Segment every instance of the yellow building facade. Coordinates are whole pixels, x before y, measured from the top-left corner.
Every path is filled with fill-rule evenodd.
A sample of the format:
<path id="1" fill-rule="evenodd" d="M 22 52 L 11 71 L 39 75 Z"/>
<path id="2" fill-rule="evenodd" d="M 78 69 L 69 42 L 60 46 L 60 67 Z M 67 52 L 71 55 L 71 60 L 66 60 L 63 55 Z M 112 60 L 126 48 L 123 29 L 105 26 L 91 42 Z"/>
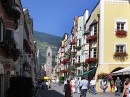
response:
<path id="1" fill-rule="evenodd" d="M 96 8 L 99 8 L 99 11 L 98 11 L 100 15 L 99 20 L 99 24 L 98 41 L 97 45 L 98 47 L 98 66 L 95 76 L 96 78 L 98 74 L 103 73 L 111 73 L 119 68 L 124 68 L 128 66 L 130 66 L 130 32 L 129 34 L 130 28 L 130 24 L 129 26 L 130 20 L 130 7 L 129 0 L 100 0 L 100 1 Z M 100 88 L 99 81 L 97 84 L 97 91 L 102 91 Z M 108 87 L 107 91 L 110 92 L 111 90 L 110 85 L 108 85 Z"/>

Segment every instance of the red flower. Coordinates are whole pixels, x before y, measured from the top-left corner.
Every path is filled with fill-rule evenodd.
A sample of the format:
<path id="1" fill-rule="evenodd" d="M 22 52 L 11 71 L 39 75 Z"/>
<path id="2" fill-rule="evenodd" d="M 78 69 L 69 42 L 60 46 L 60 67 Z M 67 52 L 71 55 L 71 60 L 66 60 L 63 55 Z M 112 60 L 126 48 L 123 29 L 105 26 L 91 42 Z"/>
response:
<path id="1" fill-rule="evenodd" d="M 60 62 L 63 64 L 67 64 L 65 63 L 69 62 L 69 58 L 65 58 L 67 59 L 62 59 L 64 60 Z"/>
<path id="2" fill-rule="evenodd" d="M 87 41 L 93 41 L 97 40 L 97 34 L 93 35 L 89 35 L 87 38 Z"/>
<path id="3" fill-rule="evenodd" d="M 69 71 L 66 69 L 62 70 L 61 69 L 61 73 L 67 73 Z"/>
<path id="4" fill-rule="evenodd" d="M 127 35 L 127 31 L 123 30 L 117 30 L 115 35 L 118 37 L 126 37 Z"/>
<path id="5" fill-rule="evenodd" d="M 129 55 L 125 52 L 115 52 L 114 55 L 114 57 L 125 57 Z"/>
<path id="6" fill-rule="evenodd" d="M 87 63 L 93 62 L 97 62 L 97 58 L 93 57 L 95 58 L 88 58 L 84 61 Z"/>

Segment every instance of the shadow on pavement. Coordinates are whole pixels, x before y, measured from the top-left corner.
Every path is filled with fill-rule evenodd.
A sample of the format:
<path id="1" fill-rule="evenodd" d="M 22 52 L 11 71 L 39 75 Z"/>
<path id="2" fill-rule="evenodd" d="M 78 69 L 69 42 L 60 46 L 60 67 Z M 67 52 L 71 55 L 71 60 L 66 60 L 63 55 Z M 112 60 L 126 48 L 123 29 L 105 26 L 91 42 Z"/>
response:
<path id="1" fill-rule="evenodd" d="M 54 90 L 44 90 L 40 89 L 38 92 L 38 93 L 37 97 L 64 97 L 64 95 Z"/>

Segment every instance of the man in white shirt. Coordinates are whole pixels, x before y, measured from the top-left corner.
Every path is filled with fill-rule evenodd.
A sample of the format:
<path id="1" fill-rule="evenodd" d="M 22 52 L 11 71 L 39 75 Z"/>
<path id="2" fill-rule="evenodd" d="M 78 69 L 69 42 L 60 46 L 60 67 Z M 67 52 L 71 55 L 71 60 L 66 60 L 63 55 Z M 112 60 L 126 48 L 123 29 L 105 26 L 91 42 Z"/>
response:
<path id="1" fill-rule="evenodd" d="M 87 81 L 83 75 L 81 82 L 80 80 L 81 93 L 81 97 L 86 97 L 86 95 L 88 87 L 88 79 Z"/>
<path id="2" fill-rule="evenodd" d="M 93 94 L 95 95 L 96 93 L 96 81 L 94 77 L 93 78 L 90 82 L 91 89 Z"/>

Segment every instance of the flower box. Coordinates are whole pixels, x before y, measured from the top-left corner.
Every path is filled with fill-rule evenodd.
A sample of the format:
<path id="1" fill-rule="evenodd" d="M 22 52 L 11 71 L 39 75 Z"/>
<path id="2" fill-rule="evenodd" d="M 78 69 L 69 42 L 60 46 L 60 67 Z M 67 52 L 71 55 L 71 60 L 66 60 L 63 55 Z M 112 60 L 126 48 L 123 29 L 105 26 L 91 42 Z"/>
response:
<path id="1" fill-rule="evenodd" d="M 68 69 L 68 71 L 72 72 L 70 71 L 75 71 L 75 67 L 73 66 L 69 66 Z"/>
<path id="2" fill-rule="evenodd" d="M 80 50 L 81 48 L 81 46 L 76 46 L 75 48 L 76 50 Z"/>
<path id="3" fill-rule="evenodd" d="M 110 80 L 112 79 L 112 75 L 107 73 L 99 73 L 101 74 L 97 74 L 97 80 L 101 79 L 105 79 Z"/>
<path id="4" fill-rule="evenodd" d="M 127 31 L 123 30 L 117 30 L 115 34 L 116 36 L 121 38 L 122 37 L 126 37 L 127 35 Z"/>
<path id="5" fill-rule="evenodd" d="M 65 58 L 67 59 L 62 59 L 64 60 L 60 62 L 63 64 L 67 64 L 65 63 L 69 62 L 69 58 Z"/>
<path id="6" fill-rule="evenodd" d="M 125 52 L 115 52 L 114 55 L 114 57 L 127 57 L 129 55 Z"/>
<path id="7" fill-rule="evenodd" d="M 74 38 L 70 44 L 73 45 L 77 44 L 76 43 L 76 38 Z"/>
<path id="8" fill-rule="evenodd" d="M 69 71 L 66 69 L 62 70 L 61 69 L 61 73 L 67 73 Z"/>
<path id="9" fill-rule="evenodd" d="M 76 68 L 77 67 L 78 67 L 82 64 L 80 63 L 76 63 L 74 64 Z"/>
<path id="10" fill-rule="evenodd" d="M 93 35 L 91 35 L 87 37 L 87 41 L 96 41 L 97 39 L 97 34 Z"/>
<path id="11" fill-rule="evenodd" d="M 95 58 L 88 58 L 84 61 L 87 63 L 93 62 L 97 62 L 97 58 L 93 57 Z"/>

